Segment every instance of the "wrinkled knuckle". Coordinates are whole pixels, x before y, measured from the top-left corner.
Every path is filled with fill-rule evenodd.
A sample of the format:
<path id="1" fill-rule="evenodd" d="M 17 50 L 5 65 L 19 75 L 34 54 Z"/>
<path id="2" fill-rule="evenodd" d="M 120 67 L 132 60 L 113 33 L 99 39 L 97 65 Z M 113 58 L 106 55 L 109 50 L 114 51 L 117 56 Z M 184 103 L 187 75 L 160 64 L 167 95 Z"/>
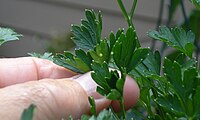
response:
<path id="1" fill-rule="evenodd" d="M 34 85 L 30 87 L 28 87 L 30 88 L 23 93 L 21 97 L 21 101 L 26 104 L 35 104 L 37 108 L 38 113 L 42 114 L 47 118 L 52 118 L 52 116 L 57 116 L 55 115 L 54 114 L 54 107 L 57 106 L 57 103 L 54 91 L 53 92 L 51 88 L 57 87 L 54 84 L 48 81 L 48 83 L 44 81 L 47 81 L 45 80 L 41 81 L 43 82 L 39 82 L 39 84 Z M 53 114 L 48 114 L 51 113 Z"/>

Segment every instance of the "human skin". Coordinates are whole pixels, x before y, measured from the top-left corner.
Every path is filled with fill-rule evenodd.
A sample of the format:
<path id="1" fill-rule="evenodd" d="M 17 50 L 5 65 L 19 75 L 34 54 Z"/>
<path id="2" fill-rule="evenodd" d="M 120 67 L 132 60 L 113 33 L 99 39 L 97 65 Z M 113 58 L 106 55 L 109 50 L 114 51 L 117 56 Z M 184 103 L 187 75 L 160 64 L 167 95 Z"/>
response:
<path id="1" fill-rule="evenodd" d="M 95 90 L 97 85 L 93 81 L 90 76 L 90 72 L 83 75 L 78 75 L 75 73 L 62 67 L 56 65 L 50 61 L 37 58 L 29 57 L 24 57 L 21 58 L 0 59 L 0 108 L 0 113 L 1 119 L 6 120 L 20 119 L 22 111 L 26 108 L 31 104 L 35 104 L 36 108 L 34 112 L 34 120 L 59 120 L 62 118 L 66 118 L 70 115 L 76 119 L 80 118 L 81 115 L 89 113 L 89 109 L 88 96 L 94 96 L 96 104 L 97 110 L 98 111 L 108 107 L 111 104 L 116 111 L 120 110 L 119 104 L 115 101 L 111 101 L 99 95 Z M 136 103 L 139 96 L 139 89 L 135 81 L 127 76 L 124 89 L 125 108 L 128 109 Z"/>

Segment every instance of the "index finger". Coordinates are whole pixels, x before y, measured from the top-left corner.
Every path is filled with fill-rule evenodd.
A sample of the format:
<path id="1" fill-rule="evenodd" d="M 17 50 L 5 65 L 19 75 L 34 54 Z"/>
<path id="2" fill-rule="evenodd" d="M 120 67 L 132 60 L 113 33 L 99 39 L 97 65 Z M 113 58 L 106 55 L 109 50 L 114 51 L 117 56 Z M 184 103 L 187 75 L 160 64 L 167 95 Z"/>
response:
<path id="1" fill-rule="evenodd" d="M 23 57 L 21 58 L 12 58 L 0 59 L 0 87 L 3 87 L 14 84 L 21 83 L 29 81 L 40 80 L 40 79 L 49 78 L 55 79 L 71 77 L 71 76 L 75 75 L 75 73 L 71 71 L 59 66 L 48 60 L 41 59 L 32 57 Z"/>

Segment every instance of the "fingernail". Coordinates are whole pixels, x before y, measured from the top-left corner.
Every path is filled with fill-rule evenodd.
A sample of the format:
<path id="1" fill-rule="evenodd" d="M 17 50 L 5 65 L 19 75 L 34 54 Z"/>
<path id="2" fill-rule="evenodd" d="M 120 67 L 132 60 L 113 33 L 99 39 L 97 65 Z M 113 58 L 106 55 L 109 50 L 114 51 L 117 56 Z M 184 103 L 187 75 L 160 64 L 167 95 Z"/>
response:
<path id="1" fill-rule="evenodd" d="M 97 113 L 98 113 L 102 110 L 108 107 L 111 103 L 111 101 L 107 99 L 105 99 L 107 98 L 103 96 L 96 92 L 97 85 L 91 77 L 91 72 L 84 74 L 80 76 L 76 79 L 73 79 L 81 85 L 86 92 L 88 96 L 93 96 L 94 100 L 95 100 L 96 108 Z"/>
<path id="2" fill-rule="evenodd" d="M 81 76 L 83 75 L 79 74 L 77 75 L 76 75 L 70 78 L 73 79 L 77 79 Z"/>
<path id="3" fill-rule="evenodd" d="M 100 95 L 100 94 L 96 92 L 97 85 L 91 77 L 91 72 L 89 72 L 87 73 L 77 77 L 73 77 L 73 79 L 77 82 L 83 87 L 86 92 L 88 96 L 93 96 L 95 100 L 96 99 L 99 99 L 104 98 L 104 97 Z"/>

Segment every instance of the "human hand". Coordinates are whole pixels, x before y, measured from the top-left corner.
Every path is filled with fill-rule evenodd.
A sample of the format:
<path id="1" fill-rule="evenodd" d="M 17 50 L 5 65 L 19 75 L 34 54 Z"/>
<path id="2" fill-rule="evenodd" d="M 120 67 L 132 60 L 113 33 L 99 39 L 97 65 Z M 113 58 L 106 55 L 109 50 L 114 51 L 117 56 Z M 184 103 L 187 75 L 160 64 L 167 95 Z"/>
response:
<path id="1" fill-rule="evenodd" d="M 97 110 L 98 111 L 108 107 L 111 104 L 116 111 L 119 111 L 119 104 L 115 101 L 111 101 L 104 98 L 99 95 L 95 92 L 96 85 L 91 78 L 89 72 L 83 75 L 78 77 L 71 77 L 77 74 L 54 64 L 50 61 L 36 58 L 28 57 L 24 58 L 6 59 L 0 59 L 0 97 L 0 115 L 2 120 L 8 120 L 19 119 L 23 110 L 31 104 L 35 104 L 37 106 L 35 110 L 34 117 L 35 120 L 59 120 L 62 118 L 66 118 L 71 114 L 75 119 L 80 118 L 81 114 L 89 113 L 89 109 L 88 96 L 94 96 L 96 104 Z M 126 109 L 132 107 L 136 102 L 139 96 L 139 89 L 136 83 L 128 76 L 125 85 L 124 91 L 125 105 Z"/>

